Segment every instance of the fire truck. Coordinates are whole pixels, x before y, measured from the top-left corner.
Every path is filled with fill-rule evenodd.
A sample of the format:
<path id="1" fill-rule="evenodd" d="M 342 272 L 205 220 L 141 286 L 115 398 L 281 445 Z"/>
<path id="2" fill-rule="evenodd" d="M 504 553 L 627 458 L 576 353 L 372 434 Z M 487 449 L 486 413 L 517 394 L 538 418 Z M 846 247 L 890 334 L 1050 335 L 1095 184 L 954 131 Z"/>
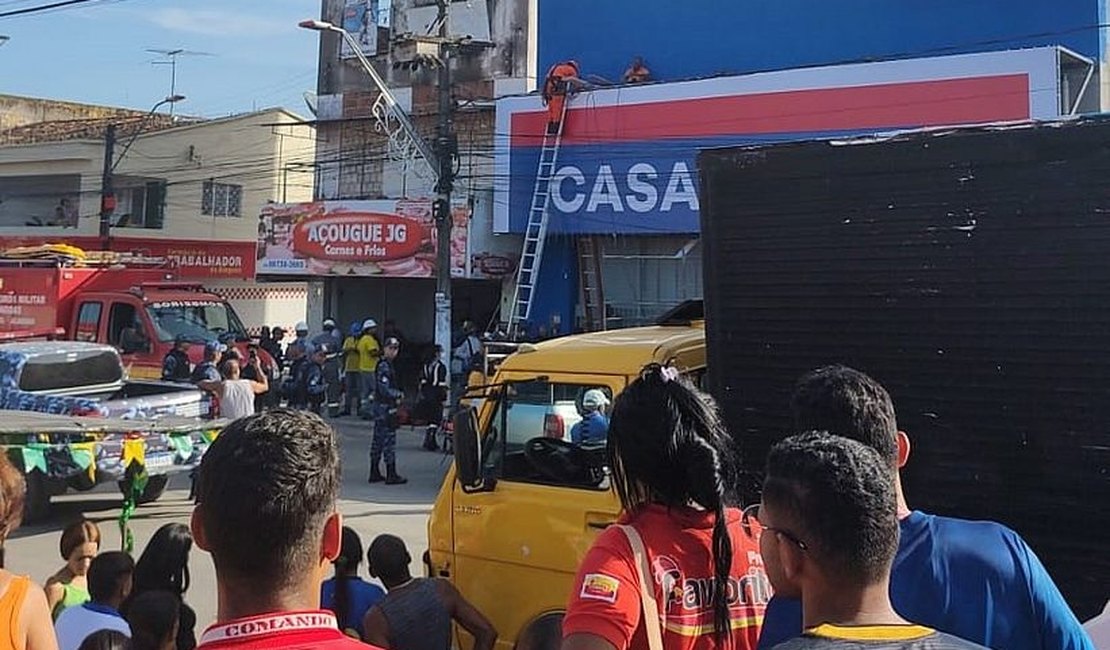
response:
<path id="1" fill-rule="evenodd" d="M 181 336 L 193 343 L 188 352 L 193 365 L 202 361 L 204 344 L 214 339 L 239 348 L 246 358 L 251 340 L 237 314 L 223 298 L 204 289 L 200 284 L 177 281 L 176 270 L 162 258 L 141 257 L 109 252 L 93 253 L 61 244 L 13 249 L 0 253 L 0 339 L 39 337 L 103 343 L 118 348 L 129 377 L 136 379 L 160 379 L 163 359 Z M 273 369 L 274 360 L 263 350 L 256 350 L 265 371 Z"/>

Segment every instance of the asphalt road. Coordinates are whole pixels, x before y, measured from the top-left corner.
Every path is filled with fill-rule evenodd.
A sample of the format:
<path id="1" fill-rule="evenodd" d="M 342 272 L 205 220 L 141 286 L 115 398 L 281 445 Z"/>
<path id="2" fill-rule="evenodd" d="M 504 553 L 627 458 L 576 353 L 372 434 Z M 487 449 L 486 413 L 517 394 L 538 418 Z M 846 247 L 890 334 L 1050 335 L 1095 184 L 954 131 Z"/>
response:
<path id="1" fill-rule="evenodd" d="M 376 535 L 387 532 L 404 538 L 414 559 L 413 574 L 422 574 L 420 559 L 427 546 L 426 525 L 428 516 L 451 457 L 421 450 L 422 433 L 404 427 L 398 433 L 398 471 L 409 479 L 409 484 L 399 486 L 369 485 L 366 481 L 370 423 L 352 418 L 332 420 L 340 434 L 342 445 L 343 474 L 340 507 L 345 523 L 359 532 L 365 548 Z M 23 527 L 10 536 L 6 545 L 6 565 L 11 571 L 32 576 L 40 585 L 62 565 L 58 549 L 61 529 L 72 520 L 84 516 L 98 523 L 102 534 L 102 551 L 121 548 L 121 537 L 117 522 L 120 511 L 120 495 L 113 484 L 82 493 L 72 493 L 54 498 L 51 516 L 39 524 Z M 137 557 L 155 530 L 168 522 L 188 523 L 192 507 L 188 499 L 188 477 L 176 476 L 160 501 L 139 508 L 131 522 Z M 215 578 L 210 556 L 194 547 L 190 562 L 192 584 L 185 598 L 198 614 L 198 635 L 216 617 Z M 368 578 L 364 561 L 360 569 L 364 578 Z"/>

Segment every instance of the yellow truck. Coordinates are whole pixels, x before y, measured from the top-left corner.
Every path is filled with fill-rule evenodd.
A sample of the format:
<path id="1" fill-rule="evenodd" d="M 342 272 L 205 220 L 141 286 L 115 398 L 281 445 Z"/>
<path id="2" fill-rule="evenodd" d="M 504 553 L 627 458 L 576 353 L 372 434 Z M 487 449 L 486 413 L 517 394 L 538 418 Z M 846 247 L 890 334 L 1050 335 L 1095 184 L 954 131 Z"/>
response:
<path id="1" fill-rule="evenodd" d="M 532 345 L 524 344 L 500 366 L 477 409 L 468 409 L 455 416 L 455 462 L 444 480 L 429 521 L 429 552 L 425 559 L 429 575 L 448 578 L 462 594 L 491 620 L 499 633 L 499 648 L 514 648 L 523 637 L 542 646 L 557 636 L 577 567 L 599 531 L 616 520 L 621 506 L 611 488 L 603 448 L 571 443 L 573 426 L 581 419 L 581 402 L 586 390 L 599 389 L 612 399 L 649 363 L 670 363 L 699 382 L 706 365 L 704 328 L 699 301 L 672 311 L 655 326 L 575 335 Z M 459 646 L 469 649 L 473 640 L 464 635 Z"/>

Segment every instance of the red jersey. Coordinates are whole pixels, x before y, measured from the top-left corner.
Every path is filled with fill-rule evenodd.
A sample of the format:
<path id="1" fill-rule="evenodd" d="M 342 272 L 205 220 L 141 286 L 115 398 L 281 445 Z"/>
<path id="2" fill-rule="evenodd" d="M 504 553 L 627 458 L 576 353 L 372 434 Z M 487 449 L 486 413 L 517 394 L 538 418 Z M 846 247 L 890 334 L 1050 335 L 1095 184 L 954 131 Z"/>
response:
<path id="1" fill-rule="evenodd" d="M 714 635 L 714 568 L 712 560 L 712 529 L 715 518 L 714 513 L 687 508 L 673 509 L 650 504 L 631 516 L 623 515 L 620 522 L 631 525 L 641 535 L 652 572 L 653 590 L 661 619 L 656 624 L 662 629 L 664 646 L 669 650 L 705 650 L 717 647 Z M 626 536 L 617 528 L 611 527 L 602 532 L 581 563 L 563 625 L 563 634 L 588 633 L 602 637 L 619 650 L 649 648 L 642 613 L 641 591 L 633 552 Z M 726 516 L 733 549 L 733 558 L 728 590 L 733 650 L 756 649 L 765 608 L 772 592 L 756 542 L 741 529 L 739 510 L 729 509 Z"/>
<path id="2" fill-rule="evenodd" d="M 197 650 L 223 650 L 240 649 L 249 650 L 282 649 L 304 650 L 315 649 L 359 649 L 376 648 L 344 635 L 338 628 L 337 621 L 332 612 L 311 610 L 267 614 L 239 619 L 210 626 L 201 637 Z"/>

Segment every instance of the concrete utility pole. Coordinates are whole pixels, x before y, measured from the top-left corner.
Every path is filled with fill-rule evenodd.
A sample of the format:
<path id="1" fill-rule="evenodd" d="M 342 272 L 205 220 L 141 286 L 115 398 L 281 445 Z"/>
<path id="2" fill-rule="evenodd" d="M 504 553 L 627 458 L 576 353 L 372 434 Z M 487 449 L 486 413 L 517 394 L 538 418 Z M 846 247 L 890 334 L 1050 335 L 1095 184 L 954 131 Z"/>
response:
<path id="1" fill-rule="evenodd" d="M 110 250 L 110 219 L 116 208 L 116 199 L 113 186 L 114 153 L 116 141 L 116 124 L 109 124 L 106 129 L 105 136 L 105 151 L 102 175 L 102 186 L 99 219 L 99 236 L 101 240 L 102 250 Z"/>
<path id="2" fill-rule="evenodd" d="M 101 203 L 99 217 L 99 235 L 102 250 L 110 250 L 111 240 L 111 217 L 117 206 L 117 202 L 114 192 L 114 171 L 142 132 L 148 120 L 150 120 L 161 106 L 168 104 L 172 105 L 186 98 L 181 95 L 171 95 L 156 103 L 137 125 L 134 132 L 123 148 L 118 158 L 114 155 L 117 138 L 116 124 L 112 123 L 107 125 L 105 133 L 105 154 L 102 175 Z"/>
<path id="3" fill-rule="evenodd" d="M 451 198 L 454 183 L 457 142 L 453 127 L 454 104 L 451 85 L 450 56 L 450 46 L 448 42 L 448 10 L 449 0 L 438 0 L 439 43 L 437 156 L 439 165 L 438 181 L 436 186 L 435 219 L 437 230 L 437 282 L 435 300 L 435 342 L 449 355 L 451 350 L 452 282 L 451 254 L 453 221 Z"/>

